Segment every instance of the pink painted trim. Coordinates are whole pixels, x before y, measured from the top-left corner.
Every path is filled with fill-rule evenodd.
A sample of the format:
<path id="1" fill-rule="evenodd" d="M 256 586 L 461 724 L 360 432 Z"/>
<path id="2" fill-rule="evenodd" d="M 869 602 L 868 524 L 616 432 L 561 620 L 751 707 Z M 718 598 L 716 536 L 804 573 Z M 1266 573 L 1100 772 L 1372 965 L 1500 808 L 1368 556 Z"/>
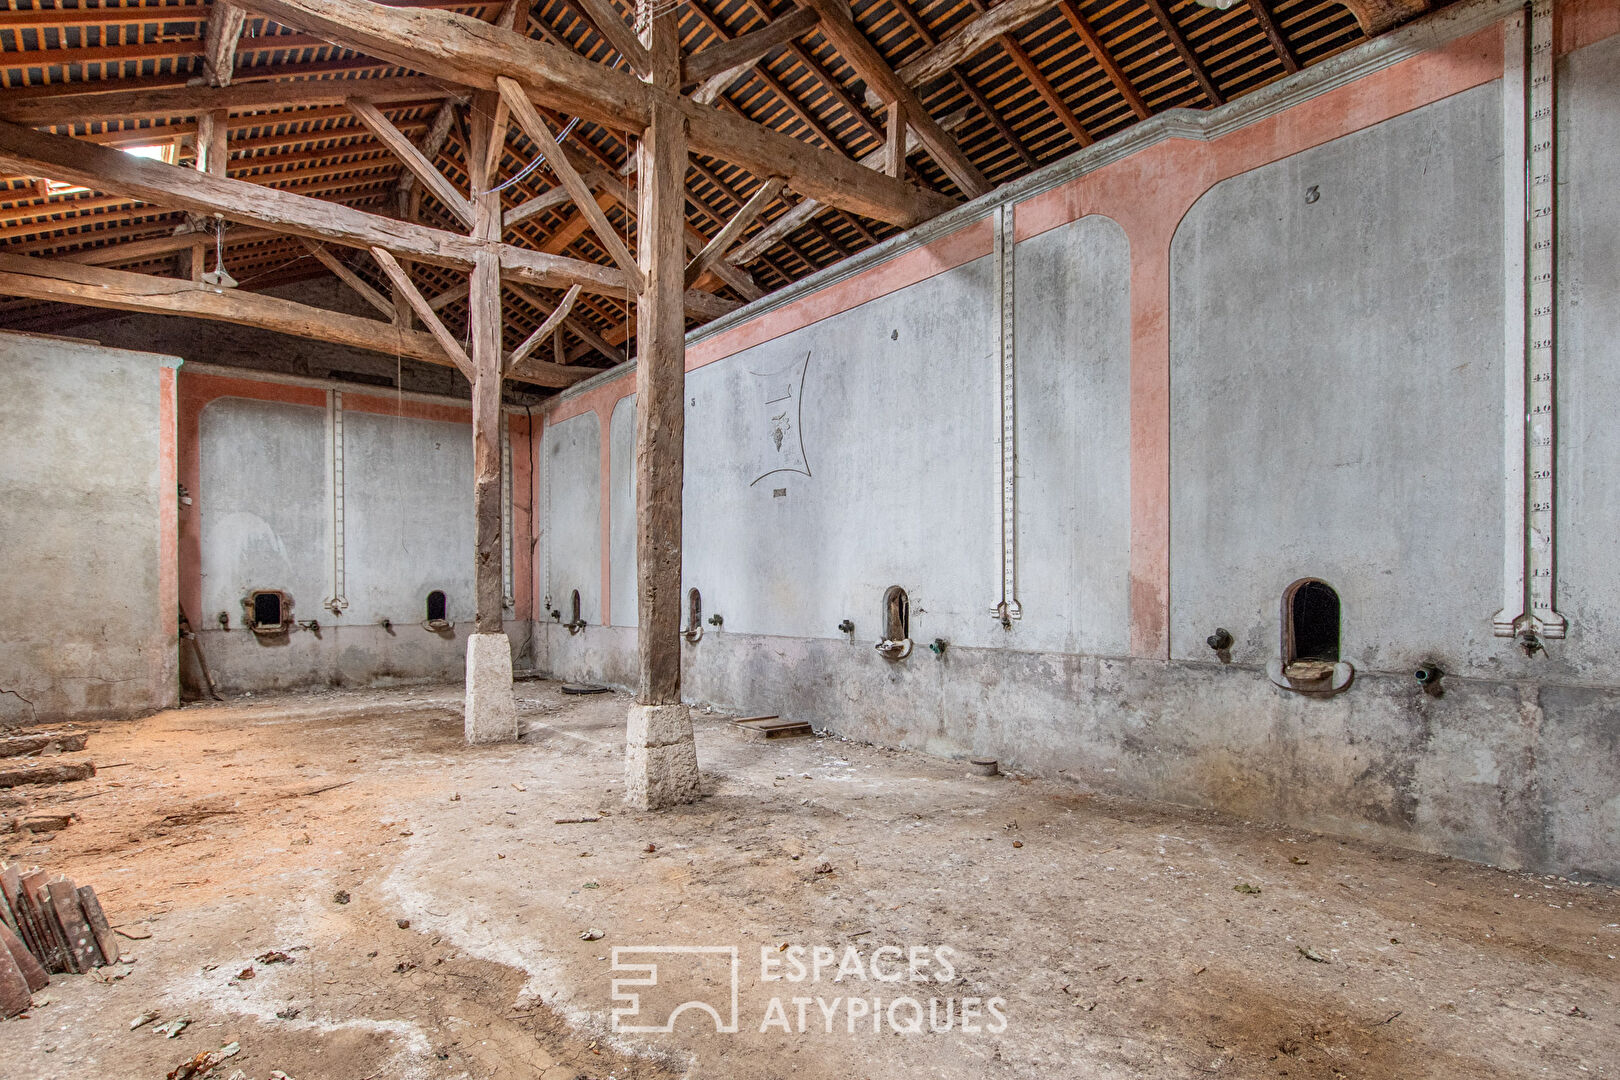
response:
<path id="1" fill-rule="evenodd" d="M 533 546 L 535 510 L 533 496 L 533 455 L 529 416 L 509 414 L 507 420 L 509 440 L 511 449 L 512 525 L 511 549 L 513 564 L 513 618 L 517 620 L 532 620 L 536 609 L 534 603 L 534 571 Z"/>

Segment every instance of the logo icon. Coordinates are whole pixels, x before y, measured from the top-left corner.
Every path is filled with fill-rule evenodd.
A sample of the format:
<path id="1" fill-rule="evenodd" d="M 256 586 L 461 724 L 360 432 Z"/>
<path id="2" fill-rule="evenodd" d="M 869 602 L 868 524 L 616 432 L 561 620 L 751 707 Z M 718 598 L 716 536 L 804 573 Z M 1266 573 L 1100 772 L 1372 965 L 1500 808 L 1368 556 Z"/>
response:
<path id="1" fill-rule="evenodd" d="M 736 946 L 616 946 L 611 949 L 611 971 L 627 973 L 611 980 L 612 1007 L 612 1029 L 619 1033 L 671 1033 L 680 1014 L 692 1009 L 712 1017 L 717 1033 L 738 1032 L 739 954 Z"/>

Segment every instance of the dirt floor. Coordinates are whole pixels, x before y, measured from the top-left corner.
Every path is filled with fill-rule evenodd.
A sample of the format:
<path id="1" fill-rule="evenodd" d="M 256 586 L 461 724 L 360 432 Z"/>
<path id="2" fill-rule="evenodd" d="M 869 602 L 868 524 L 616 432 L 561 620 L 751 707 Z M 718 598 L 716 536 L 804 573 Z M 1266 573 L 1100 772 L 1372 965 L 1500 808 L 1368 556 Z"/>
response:
<path id="1" fill-rule="evenodd" d="M 761 742 L 713 715 L 696 720 L 706 798 L 668 814 L 632 813 L 621 804 L 624 696 L 564 697 L 555 683 L 519 683 L 521 742 L 468 749 L 461 742 L 459 686 L 245 698 L 94 728 L 88 752 L 102 768 L 92 781 L 33 791 L 7 814 L 71 809 L 80 820 L 52 838 L 0 834 L 7 856 L 93 884 L 134 962 L 83 976 L 56 976 L 25 1017 L 0 1023 L 0 1073 L 9 1078 L 162 1077 L 192 1055 L 236 1040 L 242 1052 L 209 1075 L 344 1080 L 427 1078 L 653 1078 L 1128 1077 L 1453 1078 L 1620 1075 L 1620 892 L 1097 795 L 1065 783 L 971 776 L 962 764 L 822 738 Z M 147 1011 L 192 1022 L 173 1040 L 130 1024 Z M 613 1026 L 661 1026 L 684 1002 L 670 1033 L 628 1033 Z M 731 949 L 736 949 L 736 1024 L 731 1028 Z M 632 983 L 651 964 L 660 969 L 656 986 Z"/>

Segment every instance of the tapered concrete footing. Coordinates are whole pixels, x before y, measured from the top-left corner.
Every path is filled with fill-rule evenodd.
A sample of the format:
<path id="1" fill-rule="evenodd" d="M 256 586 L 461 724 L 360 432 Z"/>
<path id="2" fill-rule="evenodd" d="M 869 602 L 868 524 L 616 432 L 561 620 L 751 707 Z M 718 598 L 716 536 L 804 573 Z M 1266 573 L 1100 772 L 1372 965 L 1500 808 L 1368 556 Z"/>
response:
<path id="1" fill-rule="evenodd" d="M 655 810 L 695 801 L 698 797 L 700 777 L 689 707 L 685 705 L 635 705 L 629 709 L 627 728 L 626 768 L 626 802 L 638 809 Z"/>
<path id="2" fill-rule="evenodd" d="M 511 647 L 509 638 L 503 634 L 472 634 L 468 640 L 466 663 L 464 718 L 464 734 L 467 744 L 516 741 L 517 725 L 513 685 Z"/>

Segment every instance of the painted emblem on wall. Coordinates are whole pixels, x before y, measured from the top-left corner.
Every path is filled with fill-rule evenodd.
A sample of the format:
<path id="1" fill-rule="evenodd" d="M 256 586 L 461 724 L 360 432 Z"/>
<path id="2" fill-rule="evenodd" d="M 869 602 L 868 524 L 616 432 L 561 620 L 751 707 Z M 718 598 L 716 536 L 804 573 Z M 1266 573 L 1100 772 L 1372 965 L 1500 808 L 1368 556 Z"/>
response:
<path id="1" fill-rule="evenodd" d="M 803 359 L 773 373 L 749 372 L 758 381 L 757 414 L 754 422 L 760 434 L 754 444 L 757 457 L 756 475 L 750 487 L 769 476 L 780 473 L 796 473 L 812 476 L 805 452 L 802 427 L 802 404 L 805 379 L 811 354 L 807 352 Z"/>

